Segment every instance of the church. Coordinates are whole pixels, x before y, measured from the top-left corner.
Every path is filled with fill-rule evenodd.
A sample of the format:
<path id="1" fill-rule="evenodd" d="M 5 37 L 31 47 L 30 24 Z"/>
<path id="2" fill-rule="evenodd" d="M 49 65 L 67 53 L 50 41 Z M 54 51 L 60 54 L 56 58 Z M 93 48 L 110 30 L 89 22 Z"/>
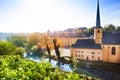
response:
<path id="1" fill-rule="evenodd" d="M 93 61 L 100 61 L 112 63 L 120 63 L 120 32 L 104 32 L 103 34 L 103 28 L 101 27 L 100 16 L 99 1 L 100 0 L 98 0 L 97 7 L 96 23 L 96 25 L 94 29 L 94 38 L 90 39 L 77 39 L 76 43 L 71 46 L 71 57 L 75 58 L 76 59 L 90 60 Z"/>

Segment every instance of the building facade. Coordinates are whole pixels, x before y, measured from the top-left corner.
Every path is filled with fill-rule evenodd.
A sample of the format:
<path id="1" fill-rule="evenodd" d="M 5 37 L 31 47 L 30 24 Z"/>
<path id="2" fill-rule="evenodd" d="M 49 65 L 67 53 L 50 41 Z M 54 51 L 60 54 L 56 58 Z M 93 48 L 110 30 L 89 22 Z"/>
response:
<path id="1" fill-rule="evenodd" d="M 120 32 L 107 32 L 103 33 L 103 30 L 101 26 L 100 19 L 99 1 L 100 0 L 98 0 L 97 7 L 96 25 L 96 27 L 94 29 L 94 38 L 92 39 L 77 39 L 76 43 L 72 45 L 71 50 L 71 57 L 75 58 L 76 59 L 82 59 L 87 60 L 100 61 L 114 63 L 120 63 Z"/>

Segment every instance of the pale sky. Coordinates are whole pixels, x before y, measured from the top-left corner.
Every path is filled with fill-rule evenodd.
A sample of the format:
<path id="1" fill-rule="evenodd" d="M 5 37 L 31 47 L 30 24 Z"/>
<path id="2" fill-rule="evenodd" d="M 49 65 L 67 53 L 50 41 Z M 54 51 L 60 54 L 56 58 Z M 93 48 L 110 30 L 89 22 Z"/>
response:
<path id="1" fill-rule="evenodd" d="M 46 32 L 47 30 L 56 31 L 60 30 L 64 30 L 68 28 L 87 27 L 91 27 L 95 26 L 96 18 L 96 12 L 97 0 L 0 0 L 0 32 Z M 107 24 L 111 24 L 118 25 L 120 26 L 120 0 L 100 0 L 101 24 L 103 26 Z"/>

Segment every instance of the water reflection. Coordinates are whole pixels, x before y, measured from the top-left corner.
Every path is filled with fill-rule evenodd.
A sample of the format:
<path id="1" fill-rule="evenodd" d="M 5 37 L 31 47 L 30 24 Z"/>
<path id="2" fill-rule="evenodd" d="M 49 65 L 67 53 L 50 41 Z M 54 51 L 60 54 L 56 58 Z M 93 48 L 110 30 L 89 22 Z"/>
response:
<path id="1" fill-rule="evenodd" d="M 120 80 L 120 73 L 109 71 L 99 69 L 91 68 L 89 68 L 80 66 L 78 67 L 77 68 L 75 72 L 81 74 L 83 74 L 94 77 L 99 78 L 102 80 Z M 69 65 L 71 64 L 68 64 L 61 62 L 56 61 L 52 59 L 47 58 L 43 58 L 42 60 L 47 61 L 49 61 L 52 65 L 52 67 L 59 66 L 60 69 L 68 72 L 73 71 L 73 68 Z M 35 54 L 31 54 L 33 53 L 29 54 L 25 54 L 24 57 L 28 57 L 27 58 L 36 62 L 42 61 L 40 60 L 41 58 L 41 57 Z"/>

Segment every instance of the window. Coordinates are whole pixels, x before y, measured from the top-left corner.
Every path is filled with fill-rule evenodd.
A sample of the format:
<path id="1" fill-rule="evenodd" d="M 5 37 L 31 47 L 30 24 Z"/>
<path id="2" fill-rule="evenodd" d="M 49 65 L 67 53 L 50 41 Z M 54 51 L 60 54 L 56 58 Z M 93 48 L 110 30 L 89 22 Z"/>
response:
<path id="1" fill-rule="evenodd" d="M 92 56 L 92 59 L 94 59 L 94 56 Z"/>
<path id="2" fill-rule="evenodd" d="M 98 57 L 98 61 L 100 61 L 100 57 Z"/>
<path id="3" fill-rule="evenodd" d="M 116 52 L 115 47 L 112 47 L 112 55 L 115 55 Z"/>
<path id="4" fill-rule="evenodd" d="M 74 52 L 77 53 L 77 51 Z"/>
<path id="5" fill-rule="evenodd" d="M 88 56 L 87 55 L 87 60 L 89 60 Z"/>
<path id="6" fill-rule="evenodd" d="M 80 56 L 83 58 L 83 55 Z"/>
<path id="7" fill-rule="evenodd" d="M 93 52 L 91 52 L 91 54 L 96 54 Z"/>
<path id="8" fill-rule="evenodd" d="M 98 33 L 100 33 L 100 30 L 98 30 Z"/>
<path id="9" fill-rule="evenodd" d="M 75 54 L 75 57 L 77 57 L 77 54 Z"/>
<path id="10" fill-rule="evenodd" d="M 83 51 L 80 52 L 83 53 Z"/>

